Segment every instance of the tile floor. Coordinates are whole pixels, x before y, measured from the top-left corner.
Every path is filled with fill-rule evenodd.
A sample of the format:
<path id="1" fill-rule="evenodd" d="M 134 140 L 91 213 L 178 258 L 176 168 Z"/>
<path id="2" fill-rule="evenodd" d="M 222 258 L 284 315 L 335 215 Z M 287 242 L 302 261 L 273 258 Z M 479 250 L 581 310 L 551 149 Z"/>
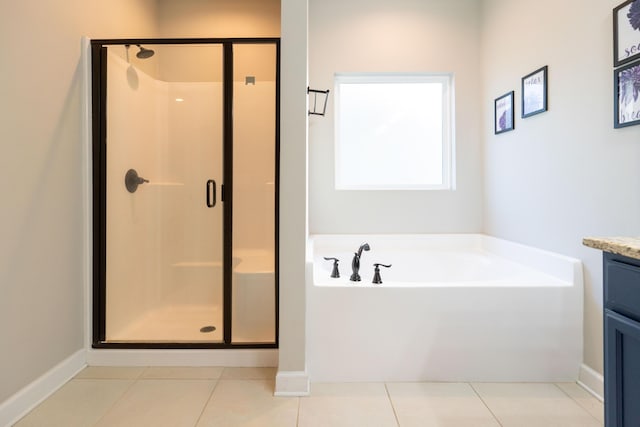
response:
<path id="1" fill-rule="evenodd" d="M 318 426 L 372 427 L 376 426 L 465 427 L 580 427 L 603 426 L 603 404 L 575 384 L 571 383 L 356 383 L 312 384 L 312 396 L 300 398 L 273 398 L 275 368 L 118 368 L 88 367 L 15 425 L 19 427 L 130 426 L 178 427 L 185 426 L 253 426 L 257 427 Z"/>

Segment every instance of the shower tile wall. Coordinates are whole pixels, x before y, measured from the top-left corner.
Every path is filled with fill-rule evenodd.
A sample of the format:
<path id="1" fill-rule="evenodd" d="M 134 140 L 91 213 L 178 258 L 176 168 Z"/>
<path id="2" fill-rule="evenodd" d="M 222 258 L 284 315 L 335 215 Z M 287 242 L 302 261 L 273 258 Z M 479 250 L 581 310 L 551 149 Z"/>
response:
<path id="1" fill-rule="evenodd" d="M 150 213 L 143 207 L 157 205 L 158 193 L 142 187 L 133 195 L 127 192 L 124 186 L 124 174 L 130 168 L 135 168 L 143 177 L 150 178 L 159 176 L 158 166 L 149 152 L 156 140 L 157 124 L 166 122 L 166 117 L 157 117 L 164 112 L 156 107 L 161 94 L 155 80 L 130 66 L 126 61 L 110 51 L 108 57 L 108 71 L 109 91 L 113 98 L 127 96 L 126 109 L 115 103 L 108 103 L 107 156 L 107 226 L 108 234 L 107 253 L 108 267 L 106 275 L 107 286 L 107 318 L 109 322 L 107 329 L 107 339 L 116 336 L 132 322 L 139 313 L 146 312 L 158 302 L 154 291 L 155 285 L 159 279 L 158 255 L 155 249 L 159 243 L 156 232 L 159 223 L 157 215 Z"/>

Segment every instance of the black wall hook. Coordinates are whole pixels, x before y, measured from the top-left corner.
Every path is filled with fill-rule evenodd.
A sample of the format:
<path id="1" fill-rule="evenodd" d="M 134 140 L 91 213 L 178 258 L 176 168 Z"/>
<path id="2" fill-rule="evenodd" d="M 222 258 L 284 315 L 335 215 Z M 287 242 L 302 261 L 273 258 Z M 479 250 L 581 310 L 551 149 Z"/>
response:
<path id="1" fill-rule="evenodd" d="M 328 98 L 330 90 L 324 90 L 310 89 L 308 86 L 307 93 L 311 95 L 312 94 L 313 100 L 310 99 L 309 108 L 308 115 L 315 115 L 324 116 L 326 113 Z"/>

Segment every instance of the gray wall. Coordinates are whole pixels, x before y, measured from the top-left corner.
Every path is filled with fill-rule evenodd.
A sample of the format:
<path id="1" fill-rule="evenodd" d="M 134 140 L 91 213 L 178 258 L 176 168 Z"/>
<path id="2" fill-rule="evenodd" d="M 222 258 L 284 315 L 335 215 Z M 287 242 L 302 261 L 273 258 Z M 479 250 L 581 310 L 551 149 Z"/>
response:
<path id="1" fill-rule="evenodd" d="M 115 0 L 107 2 L 92 0 L 80 2 L 44 0 L 28 0 L 7 5 L 0 17 L 0 160 L 0 193 L 3 198 L 0 210 L 0 343 L 0 403 L 82 348 L 84 344 L 84 274 L 83 183 L 81 38 L 208 37 L 277 37 L 280 33 L 280 0 L 180 0 Z M 283 2 L 287 34 L 283 30 L 282 159 L 281 172 L 289 187 L 283 189 L 281 213 L 281 252 L 288 261 L 281 271 L 281 369 L 304 372 L 304 255 L 306 231 L 306 145 L 298 143 L 306 137 L 305 89 L 306 83 L 306 38 L 306 2 L 287 0 Z"/>
<path id="2" fill-rule="evenodd" d="M 456 75 L 456 127 L 457 189 L 453 192 L 363 192 L 334 190 L 333 105 L 331 96 L 327 117 L 311 117 L 309 132 L 309 217 L 311 233 L 434 232 L 481 232 L 579 258 L 585 262 L 584 362 L 590 367 L 602 373 L 602 288 L 601 253 L 581 246 L 582 238 L 589 235 L 637 235 L 640 227 L 640 195 L 635 188 L 640 182 L 638 165 L 640 127 L 613 130 L 612 57 L 612 9 L 621 1 L 571 0 L 560 2 L 544 0 L 533 5 L 525 0 L 416 1 L 310 0 L 310 87 L 333 90 L 333 73 L 355 71 L 453 71 Z M 520 78 L 543 65 L 549 65 L 549 112 L 520 120 Z M 496 137 L 493 133 L 493 100 L 511 89 L 516 91 L 516 130 Z"/>
<path id="3" fill-rule="evenodd" d="M 581 246 L 582 237 L 592 235 L 637 235 L 640 230 L 640 170 L 637 165 L 640 154 L 640 127 L 613 130 L 612 8 L 621 3 L 617 0 L 541 0 L 534 4 L 525 0 L 485 0 L 483 19 L 483 89 L 485 156 L 485 231 L 492 235 L 583 259 L 586 282 L 584 306 L 584 362 L 592 368 L 602 373 L 602 284 L 601 252 Z M 544 65 L 549 65 L 549 112 L 520 120 L 521 77 Z M 516 92 L 515 131 L 495 136 L 492 127 L 494 98 L 514 88 Z"/>
<path id="4" fill-rule="evenodd" d="M 482 231 L 482 168 L 480 98 L 481 85 L 480 62 L 480 3 L 476 0 L 348 0 L 311 0 L 309 11 L 309 61 L 310 87 L 318 89 L 333 89 L 333 77 L 335 72 L 412 72 L 431 71 L 455 73 L 457 187 L 455 191 L 335 191 L 334 186 L 334 134 L 333 93 L 329 98 L 328 113 L 325 117 L 311 116 L 309 131 L 309 225 L 311 233 L 369 233 L 414 232 L 430 233 Z"/>
<path id="5" fill-rule="evenodd" d="M 5 2 L 0 19 L 0 177 L 0 340 L 0 403 L 4 400 L 82 348 L 84 344 L 83 231 L 81 108 L 82 103 L 80 53 L 81 37 L 148 37 L 155 35 L 155 3 L 149 0 L 79 1 L 29 0 L 20 2 Z"/>
<path id="6" fill-rule="evenodd" d="M 640 197 L 635 189 L 640 181 L 637 165 L 640 127 L 612 130 L 612 78 L 611 9 L 621 1 L 540 0 L 535 7 L 523 0 L 401 1 L 310 1 L 311 87 L 331 88 L 334 71 L 455 71 L 457 77 L 457 188 L 455 192 L 340 193 L 333 190 L 332 116 L 310 120 L 310 227 L 312 232 L 452 232 L 479 231 L 581 258 L 585 263 L 585 363 L 601 371 L 601 269 L 599 252 L 580 246 L 584 235 L 637 235 L 640 227 Z M 80 39 L 83 34 L 94 38 L 151 37 L 157 34 L 155 2 L 149 0 L 62 2 L 50 0 L 30 0 L 6 5 L 0 19 L 0 187 L 0 338 L 4 350 L 0 353 L 0 403 L 83 346 L 83 263 Z M 304 370 L 304 216 L 305 160 L 303 119 L 295 119 L 283 147 L 283 179 L 289 177 L 286 220 L 293 225 L 281 229 L 286 252 L 296 258 L 280 279 L 288 318 L 283 364 L 287 370 Z M 497 136 L 492 133 L 493 98 L 509 90 L 519 91 L 520 77 L 542 65 L 550 66 L 550 112 L 524 120 L 516 118 L 516 131 Z M 287 0 L 292 16 L 301 17 L 292 0 Z M 304 51 L 303 39 L 289 47 Z"/>

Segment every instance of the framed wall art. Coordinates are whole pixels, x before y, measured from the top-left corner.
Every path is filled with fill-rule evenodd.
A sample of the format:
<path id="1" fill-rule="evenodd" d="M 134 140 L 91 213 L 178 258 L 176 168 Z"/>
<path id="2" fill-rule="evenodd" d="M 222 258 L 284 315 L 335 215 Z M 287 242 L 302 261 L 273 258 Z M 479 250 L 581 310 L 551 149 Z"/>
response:
<path id="1" fill-rule="evenodd" d="M 548 66 L 544 66 L 522 78 L 522 107 L 521 116 L 524 118 L 547 111 L 547 84 Z"/>
<path id="2" fill-rule="evenodd" d="M 614 128 L 618 128 L 640 124 L 640 61 L 638 61 L 614 70 Z"/>
<path id="3" fill-rule="evenodd" d="M 617 67 L 634 60 L 640 58 L 640 0 L 628 0 L 616 7 L 613 11 L 614 52 L 614 66 Z"/>
<path id="4" fill-rule="evenodd" d="M 514 91 L 511 91 L 495 99 L 494 104 L 494 118 L 495 128 L 494 133 L 498 134 L 513 130 L 514 128 Z"/>

